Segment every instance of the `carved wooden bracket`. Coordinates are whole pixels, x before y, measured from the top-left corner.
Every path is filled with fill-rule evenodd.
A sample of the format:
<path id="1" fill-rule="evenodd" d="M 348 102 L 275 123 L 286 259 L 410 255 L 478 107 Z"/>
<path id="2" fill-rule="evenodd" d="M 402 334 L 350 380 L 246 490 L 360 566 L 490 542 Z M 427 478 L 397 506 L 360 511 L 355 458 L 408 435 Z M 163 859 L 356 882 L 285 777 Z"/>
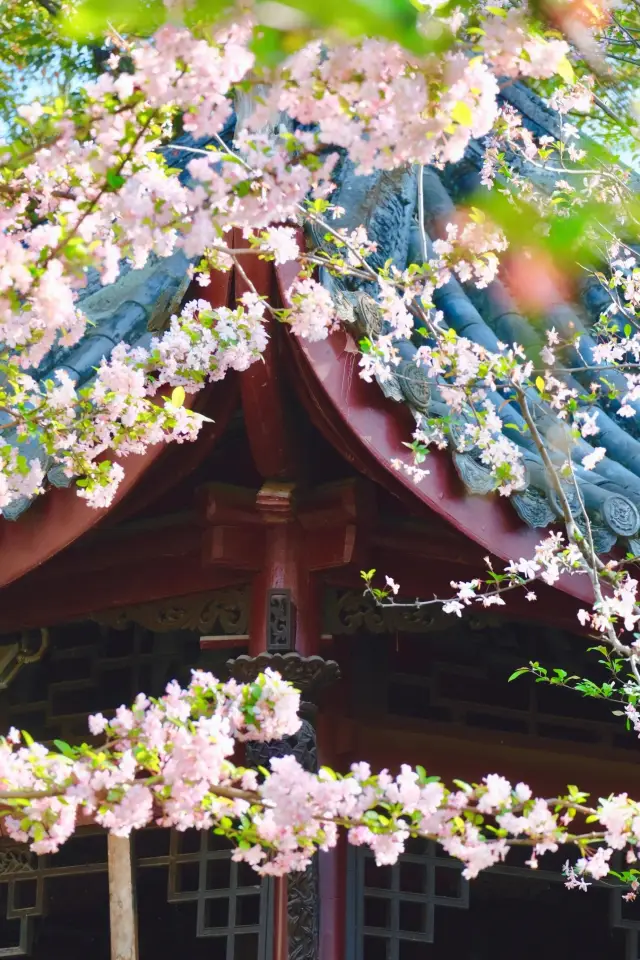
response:
<path id="1" fill-rule="evenodd" d="M 263 569 L 268 548 L 268 531 L 275 526 L 286 525 L 291 527 L 291 534 L 305 543 L 299 557 L 306 572 L 316 572 L 343 566 L 356 561 L 358 552 L 364 558 L 367 536 L 373 525 L 375 506 L 373 488 L 359 478 L 326 485 L 311 491 L 299 492 L 292 484 L 279 481 L 268 482 L 258 491 L 210 483 L 197 492 L 197 506 L 206 524 L 203 542 L 203 563 L 236 569 L 257 571 Z"/>
<path id="2" fill-rule="evenodd" d="M 18 640 L 12 643 L 0 646 L 0 691 L 8 689 L 16 676 L 25 665 L 39 662 L 45 654 L 49 646 L 49 631 L 45 628 L 32 631 L 22 631 Z"/>
<path id="3" fill-rule="evenodd" d="M 243 655 L 227 661 L 227 667 L 232 677 L 240 682 L 251 682 L 268 667 L 275 670 L 286 680 L 293 684 L 307 701 L 313 701 L 321 689 L 340 678 L 340 669 L 338 663 L 315 655 L 306 657 L 294 652 L 282 654 L 275 654 L 264 652 L 254 657 Z"/>

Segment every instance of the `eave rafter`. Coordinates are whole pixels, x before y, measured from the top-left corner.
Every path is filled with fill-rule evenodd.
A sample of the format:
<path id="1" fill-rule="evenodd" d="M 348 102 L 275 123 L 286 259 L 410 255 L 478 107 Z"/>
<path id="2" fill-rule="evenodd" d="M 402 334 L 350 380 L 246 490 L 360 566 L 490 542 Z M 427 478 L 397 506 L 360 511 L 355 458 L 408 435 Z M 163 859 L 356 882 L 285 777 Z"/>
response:
<path id="1" fill-rule="evenodd" d="M 3 590 L 0 611 L 0 632 L 47 626 L 109 610 L 249 584 L 255 597 L 265 593 L 264 580 L 294 589 L 299 618 L 298 635 L 304 643 L 306 621 L 321 602 L 325 586 L 362 591 L 361 569 L 377 568 L 381 582 L 387 573 L 400 583 L 405 599 L 450 596 L 452 580 L 470 579 L 482 561 L 479 549 L 459 534 L 437 522 L 390 515 L 379 506 L 376 486 L 359 477 L 305 491 L 290 484 L 273 482 L 257 489 L 210 483 L 196 491 L 196 509 L 185 513 L 96 531 L 35 572 Z M 576 601 L 542 585 L 536 585 L 541 603 L 527 604 L 521 590 L 510 597 L 509 614 L 574 628 Z M 265 611 L 261 603 L 252 606 L 252 635 L 263 637 Z"/>
<path id="2" fill-rule="evenodd" d="M 465 491 L 447 451 L 434 450 L 429 457 L 429 474 L 418 484 L 393 467 L 393 462 L 407 457 L 405 443 L 413 431 L 409 408 L 390 402 L 375 385 L 364 382 L 358 375 L 358 353 L 348 332 L 339 329 L 324 340 L 313 343 L 298 337 L 288 336 L 287 341 L 296 372 L 294 380 L 297 391 L 313 422 L 338 450 L 365 475 L 375 480 L 412 508 L 427 508 L 423 515 L 435 514 L 487 553 L 502 560 L 532 556 L 541 532 L 526 527 L 503 499 L 496 495 L 472 495 Z M 562 576 L 557 589 L 583 602 L 591 602 L 592 596 L 588 578 Z M 282 302 L 288 305 L 288 291 L 298 272 L 297 265 L 290 263 L 275 268 Z"/>
<path id="3" fill-rule="evenodd" d="M 260 361 L 253 364 L 240 377 L 240 388 L 246 428 L 254 462 L 263 479 L 294 479 L 300 476 L 302 468 L 299 444 L 296 444 L 284 397 L 284 380 L 281 362 L 281 329 L 268 315 L 265 322 L 270 339 Z M 245 293 L 256 291 L 273 303 L 277 290 L 272 264 L 253 255 L 242 258 L 242 272 L 235 271 L 235 294 L 237 300 Z M 232 246 L 237 249 L 249 249 L 249 245 L 241 230 L 234 228 Z"/>

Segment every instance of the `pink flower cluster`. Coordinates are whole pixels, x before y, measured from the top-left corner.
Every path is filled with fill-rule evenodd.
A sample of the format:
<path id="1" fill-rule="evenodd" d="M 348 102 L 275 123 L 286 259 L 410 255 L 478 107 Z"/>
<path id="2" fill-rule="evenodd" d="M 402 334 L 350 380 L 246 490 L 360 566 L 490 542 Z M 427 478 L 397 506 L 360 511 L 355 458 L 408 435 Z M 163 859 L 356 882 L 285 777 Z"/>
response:
<path id="1" fill-rule="evenodd" d="M 399 46 L 374 40 L 365 40 L 353 45 L 310 43 L 286 62 L 281 83 L 275 84 L 269 95 L 267 106 L 256 114 L 255 123 L 261 123 L 280 109 L 302 123 L 317 125 L 320 142 L 344 148 L 363 173 L 379 168 L 393 169 L 407 163 L 439 164 L 460 160 L 471 137 L 482 137 L 489 132 L 497 115 L 497 81 L 485 64 L 454 54 L 420 63 L 411 60 Z"/>
<path id="2" fill-rule="evenodd" d="M 230 762 L 237 741 L 280 738 L 295 733 L 299 727 L 299 693 L 269 669 L 252 684 L 221 683 L 209 673 L 194 670 L 190 685 L 184 689 L 172 681 L 161 699 L 152 701 L 141 693 L 131 708 L 120 707 L 110 720 L 99 714 L 89 718 L 89 730 L 95 737 L 104 734 L 110 745 L 106 748 L 65 746 L 64 754 L 51 752 L 45 747 L 32 741 L 20 746 L 20 734 L 15 730 L 0 742 L 0 792 L 25 793 L 25 799 L 6 802 L 17 814 L 4 817 L 5 830 L 15 841 L 28 842 L 36 853 L 54 852 L 75 830 L 79 810 L 117 835 L 125 836 L 156 818 L 163 824 L 186 830 L 189 826 L 210 827 L 218 815 L 243 813 L 249 805 L 241 798 L 231 801 L 210 791 L 240 782 L 244 773 Z"/>
<path id="3" fill-rule="evenodd" d="M 457 223 L 449 223 L 446 227 L 446 238 L 434 241 L 433 248 L 440 258 L 439 268 L 453 270 L 462 282 L 473 282 L 478 289 L 483 289 L 496 278 L 499 265 L 499 254 L 508 248 L 508 242 L 502 231 L 488 221 L 479 210 L 472 210 L 469 219 L 461 226 Z"/>
<path id="4" fill-rule="evenodd" d="M 480 45 L 485 56 L 499 75 L 513 77 L 520 75 L 540 79 L 548 78 L 560 72 L 570 50 L 569 44 L 565 40 L 553 39 L 549 40 L 533 34 L 521 10 L 512 8 L 485 18 L 483 25 L 484 33 L 481 38 Z"/>
<path id="5" fill-rule="evenodd" d="M 567 886 L 583 886 L 584 877 L 606 877 L 612 851 L 626 849 L 632 858 L 640 844 L 640 805 L 623 794 L 600 800 L 597 807 L 586 806 L 587 796 L 572 788 L 566 797 L 539 799 L 525 783 L 513 784 L 496 773 L 473 785 L 460 782 L 453 791 L 423 769 L 403 765 L 395 777 L 386 770 L 374 775 L 367 763 L 355 763 L 344 777 L 325 767 L 317 774 L 306 772 L 293 755 L 272 759 L 270 771 L 261 782 L 257 771 L 235 766 L 231 759 L 238 740 L 275 739 L 294 734 L 299 729 L 299 694 L 275 672 L 267 670 L 251 684 L 221 683 L 208 672 L 195 671 L 186 690 L 172 681 L 159 701 L 139 694 L 131 708 L 120 707 L 110 720 L 99 714 L 89 718 L 90 733 L 107 741 L 101 746 L 60 744 L 58 754 L 28 739 L 24 745 L 15 729 L 0 741 L 0 803 L 10 810 L 3 820 L 7 834 L 39 853 L 54 852 L 75 831 L 79 812 L 122 837 L 153 822 L 180 830 L 216 828 L 237 843 L 233 859 L 246 861 L 265 876 L 305 869 L 315 851 L 335 847 L 340 824 L 346 828 L 350 843 L 370 847 L 378 864 L 394 864 L 411 836 L 434 838 L 448 854 L 461 860 L 468 879 L 505 858 L 514 839 L 532 845 L 531 867 L 535 867 L 538 856 L 571 842 L 584 849 L 583 834 L 569 831 L 573 821 L 586 818 L 596 823 L 588 835 L 591 847 L 567 872 Z M 637 711 L 630 707 L 629 718 L 640 729 Z"/>
<path id="6" fill-rule="evenodd" d="M 204 300 L 188 302 L 180 316 L 173 316 L 168 329 L 162 336 L 153 337 L 148 348 L 130 347 L 121 342 L 99 366 L 95 379 L 87 386 L 78 390 L 65 370 L 57 370 L 54 380 L 38 383 L 28 375 L 15 371 L 13 403 L 29 404 L 32 420 L 38 423 L 39 438 L 56 451 L 56 458 L 68 475 L 82 477 L 79 493 L 92 507 L 108 507 L 124 474 L 121 463 L 98 459 L 104 453 L 121 457 L 145 452 L 154 443 L 195 439 L 203 419 L 172 399 L 157 402 L 160 389 L 165 386 L 184 388 L 184 392 L 195 392 L 208 382 L 221 379 L 230 369 L 243 370 L 262 354 L 267 342 L 264 320 L 265 303 L 252 293 L 245 294 L 235 310 L 226 307 L 214 309 Z M 28 464 L 15 448 L 8 447 L 3 454 L 0 475 L 0 506 L 5 506 L 18 496 L 30 496 L 41 491 L 45 473 L 38 459 Z"/>

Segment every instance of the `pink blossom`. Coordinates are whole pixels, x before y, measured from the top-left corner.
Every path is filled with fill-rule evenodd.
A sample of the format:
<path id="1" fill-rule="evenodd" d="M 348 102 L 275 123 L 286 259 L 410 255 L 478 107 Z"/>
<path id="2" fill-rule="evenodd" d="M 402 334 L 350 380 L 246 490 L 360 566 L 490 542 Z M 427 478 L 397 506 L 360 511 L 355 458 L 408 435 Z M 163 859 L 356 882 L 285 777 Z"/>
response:
<path id="1" fill-rule="evenodd" d="M 336 324 L 335 308 L 329 292 L 315 280 L 309 278 L 295 281 L 289 292 L 289 298 L 292 304 L 290 317 L 291 329 L 293 333 L 312 342 L 325 339 Z"/>
<path id="2" fill-rule="evenodd" d="M 587 455 L 582 458 L 582 465 L 587 470 L 592 470 L 603 459 L 606 454 L 606 448 L 602 447 L 597 447 L 592 453 Z"/>
<path id="3" fill-rule="evenodd" d="M 300 252 L 295 231 L 292 227 L 271 227 L 263 232 L 263 241 L 261 244 L 261 249 L 272 253 L 276 264 L 281 264 L 298 259 Z"/>

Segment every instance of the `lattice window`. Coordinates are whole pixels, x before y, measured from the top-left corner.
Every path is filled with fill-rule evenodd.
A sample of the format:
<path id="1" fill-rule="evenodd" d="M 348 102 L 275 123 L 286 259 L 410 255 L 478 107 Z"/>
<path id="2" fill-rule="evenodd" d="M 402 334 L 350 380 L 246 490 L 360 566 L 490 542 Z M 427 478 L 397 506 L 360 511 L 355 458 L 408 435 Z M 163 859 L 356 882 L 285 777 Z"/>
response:
<path id="1" fill-rule="evenodd" d="M 232 847 L 211 832 L 188 831 L 180 834 L 164 830 L 148 830 L 135 835 L 137 901 L 142 955 L 157 956 L 159 946 L 173 953 L 171 938 L 194 960 L 271 960 L 271 884 L 261 880 L 249 866 L 231 861 Z M 37 858 L 21 847 L 4 849 L 0 855 L 0 957 L 34 956 L 35 960 L 50 960 L 51 956 L 65 955 L 65 960 L 85 960 L 89 952 L 93 960 L 108 956 L 108 912 L 106 834 L 89 831 L 77 834 L 56 855 Z"/>
<path id="2" fill-rule="evenodd" d="M 410 636 L 376 636 L 351 642 L 356 680 L 353 686 L 354 708 L 360 715 L 379 720 L 381 704 L 385 704 L 387 714 L 403 721 L 428 723 L 432 732 L 435 724 L 448 729 L 486 731 L 548 741 L 590 745 L 610 749 L 635 749 L 635 742 L 601 705 L 588 699 L 569 699 L 557 688 L 524 680 L 509 685 L 506 680 L 514 670 L 531 660 L 538 660 L 550 667 L 559 665 L 578 675 L 593 674 L 594 663 L 566 652 L 564 648 L 545 650 L 530 630 L 506 625 L 484 636 L 484 644 L 478 643 L 478 635 L 462 623 L 458 629 L 418 640 Z"/>
<path id="3" fill-rule="evenodd" d="M 270 938 L 270 885 L 259 877 L 249 865 L 231 860 L 232 849 L 211 832 L 202 832 L 197 853 L 184 851 L 186 834 L 172 832 L 171 839 L 168 881 L 168 902 L 174 903 L 195 901 L 197 905 L 196 937 L 225 938 L 225 960 L 254 957 L 258 960 L 266 960 L 268 942 Z"/>
<path id="4" fill-rule="evenodd" d="M 407 960 L 414 955 L 411 945 L 435 943 L 436 908 L 448 908 L 466 909 L 468 905 L 468 884 L 462 877 L 462 868 L 459 862 L 438 856 L 435 844 L 418 841 L 414 841 L 398 863 L 392 866 L 377 867 L 373 856 L 368 850 L 358 849 L 352 857 L 356 880 L 352 885 L 353 909 L 347 912 L 354 916 L 353 942 L 353 960 Z"/>
<path id="5" fill-rule="evenodd" d="M 119 630 L 92 622 L 81 622 L 50 628 L 48 647 L 41 662 L 30 664 L 22 670 L 7 691 L 0 691 L 0 719 L 5 729 L 12 725 L 29 731 L 35 738 L 47 740 L 57 738 L 72 741 L 87 737 L 87 713 L 108 712 L 123 703 L 130 703 L 141 690 L 152 695 L 161 695 L 168 681 L 174 678 L 188 683 L 192 666 L 211 670 L 224 676 L 226 651 L 201 651 L 198 632 L 193 630 L 154 631 L 133 623 Z"/>
<path id="6" fill-rule="evenodd" d="M 565 960 L 569 956 L 615 960 L 640 960 L 640 902 L 624 903 L 620 885 L 612 888 L 611 881 L 593 883 L 587 894 L 565 889 L 561 865 L 569 858 L 575 859 L 575 851 L 561 850 L 542 861 L 550 868 L 534 870 L 522 865 L 529 854 L 524 850 L 514 850 L 510 865 L 501 864 L 467 883 L 462 877 L 462 864 L 438 853 L 433 844 L 422 843 L 422 849 L 414 844 L 394 867 L 376 867 L 372 855 L 362 847 L 350 853 L 348 924 L 348 960 L 488 960 L 541 960 Z"/>
<path id="7" fill-rule="evenodd" d="M 627 902 L 623 900 L 619 888 L 614 887 L 610 896 L 610 913 L 611 927 L 625 932 L 625 949 L 624 960 L 640 960 L 640 904 L 636 902 Z M 615 865 L 623 869 L 623 865 L 620 863 Z"/>

